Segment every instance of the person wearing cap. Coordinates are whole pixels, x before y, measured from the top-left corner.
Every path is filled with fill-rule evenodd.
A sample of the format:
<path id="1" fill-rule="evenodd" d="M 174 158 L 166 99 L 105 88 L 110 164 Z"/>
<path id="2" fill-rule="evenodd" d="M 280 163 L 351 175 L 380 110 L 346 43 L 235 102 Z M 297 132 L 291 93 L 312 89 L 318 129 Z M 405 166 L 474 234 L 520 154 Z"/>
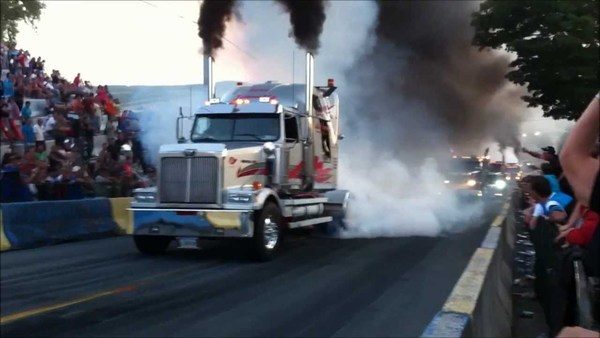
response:
<path id="1" fill-rule="evenodd" d="M 562 173 L 562 168 L 558 156 L 554 147 L 552 146 L 548 146 L 540 149 L 544 152 L 540 153 L 529 150 L 525 148 L 522 148 L 523 152 L 524 152 L 536 158 L 540 159 L 549 163 L 559 177 Z"/>

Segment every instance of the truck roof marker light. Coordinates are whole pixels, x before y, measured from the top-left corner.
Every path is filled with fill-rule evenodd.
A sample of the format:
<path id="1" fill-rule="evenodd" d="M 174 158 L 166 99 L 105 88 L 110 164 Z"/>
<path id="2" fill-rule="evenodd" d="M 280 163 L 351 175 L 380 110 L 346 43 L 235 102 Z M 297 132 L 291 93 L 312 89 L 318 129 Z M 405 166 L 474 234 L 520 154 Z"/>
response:
<path id="1" fill-rule="evenodd" d="M 262 189 L 263 186 L 261 182 L 257 181 L 253 181 L 252 185 L 253 189 L 254 190 L 258 190 Z"/>

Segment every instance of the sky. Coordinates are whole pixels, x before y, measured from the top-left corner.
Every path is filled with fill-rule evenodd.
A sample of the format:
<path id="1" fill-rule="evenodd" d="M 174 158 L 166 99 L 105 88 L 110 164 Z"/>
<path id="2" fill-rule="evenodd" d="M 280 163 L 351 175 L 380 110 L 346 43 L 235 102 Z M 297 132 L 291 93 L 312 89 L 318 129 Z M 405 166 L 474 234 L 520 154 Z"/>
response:
<path id="1" fill-rule="evenodd" d="M 196 22 L 200 4 L 196 1 L 161 2 L 137 1 L 44 1 L 46 7 L 42 12 L 40 20 L 36 23 L 37 29 L 25 24 L 20 24 L 17 39 L 19 47 L 28 49 L 33 56 L 41 55 L 51 69 L 59 69 L 65 77 L 72 78 L 80 71 L 83 78 L 95 84 L 153 85 L 162 84 L 186 84 L 202 82 L 202 72 L 201 41 L 197 35 Z"/>

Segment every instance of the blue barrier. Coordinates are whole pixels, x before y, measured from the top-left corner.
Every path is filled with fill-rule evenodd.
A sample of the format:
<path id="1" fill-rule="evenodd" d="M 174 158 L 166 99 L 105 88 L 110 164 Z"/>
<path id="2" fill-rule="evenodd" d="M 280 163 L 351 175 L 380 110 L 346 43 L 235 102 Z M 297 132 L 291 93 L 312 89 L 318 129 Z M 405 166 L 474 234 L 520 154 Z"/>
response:
<path id="1" fill-rule="evenodd" d="M 118 226 L 114 219 L 109 199 L 103 198 L 88 199 L 61 201 L 49 201 L 14 203 L 5 203 L 0 206 L 2 213 L 2 221 L 5 235 L 10 243 L 12 249 L 27 248 L 42 245 L 47 245 L 70 240 L 83 239 L 101 235 L 117 233 Z"/>

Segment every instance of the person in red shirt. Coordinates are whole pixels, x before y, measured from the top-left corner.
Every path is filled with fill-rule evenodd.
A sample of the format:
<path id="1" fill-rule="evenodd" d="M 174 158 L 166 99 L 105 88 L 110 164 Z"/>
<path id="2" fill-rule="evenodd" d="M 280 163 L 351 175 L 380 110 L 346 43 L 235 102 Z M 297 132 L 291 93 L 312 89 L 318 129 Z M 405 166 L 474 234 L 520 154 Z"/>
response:
<path id="1" fill-rule="evenodd" d="M 96 95 L 96 102 L 97 102 L 102 105 L 104 105 L 108 99 L 108 95 L 104 88 L 102 86 L 98 86 L 97 88 Z"/>
<path id="2" fill-rule="evenodd" d="M 81 84 L 80 74 L 79 72 L 73 81 L 73 85 L 76 87 L 79 87 L 80 82 Z"/>
<path id="3" fill-rule="evenodd" d="M 113 101 L 109 100 L 107 100 L 105 105 L 104 108 L 104 109 L 106 113 L 109 117 L 113 117 L 117 115 L 118 114 L 118 110 Z"/>
<path id="4" fill-rule="evenodd" d="M 26 56 L 25 53 L 21 52 L 20 52 L 17 57 L 16 59 L 22 69 L 23 68 L 25 67 Z"/>
<path id="5" fill-rule="evenodd" d="M 600 215 L 597 213 L 591 210 L 586 206 L 579 203 L 575 211 L 566 225 L 559 227 L 560 234 L 556 238 L 557 241 L 565 237 L 567 243 L 571 245 L 587 246 L 591 242 L 597 227 L 600 220 Z"/>
<path id="6" fill-rule="evenodd" d="M 78 113 L 78 114 L 83 112 L 84 108 L 82 101 L 79 95 L 75 95 L 75 96 L 71 102 L 70 105 L 72 110 L 76 113 Z"/>

